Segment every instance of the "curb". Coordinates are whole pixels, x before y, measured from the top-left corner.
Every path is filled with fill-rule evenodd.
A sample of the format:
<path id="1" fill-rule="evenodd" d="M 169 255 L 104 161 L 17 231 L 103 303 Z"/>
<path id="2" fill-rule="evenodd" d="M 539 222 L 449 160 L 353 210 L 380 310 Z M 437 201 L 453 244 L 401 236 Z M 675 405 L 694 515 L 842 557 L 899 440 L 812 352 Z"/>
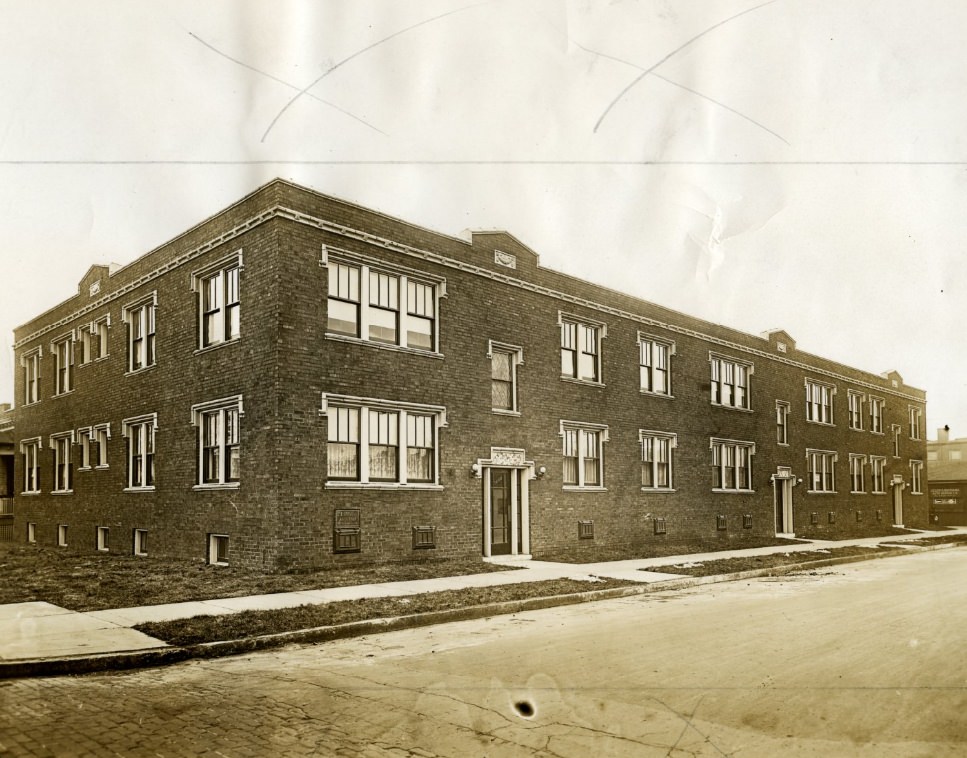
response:
<path id="1" fill-rule="evenodd" d="M 434 625 L 626 597 L 754 578 L 785 575 L 811 569 L 960 547 L 956 542 L 936 545 L 903 547 L 867 555 L 844 556 L 774 567 L 722 574 L 666 580 L 640 585 L 517 600 L 419 614 L 373 619 L 233 640 L 128 652 L 57 658 L 0 661 L 0 679 L 82 674 L 113 670 L 126 670 L 166 666 L 193 659 L 209 659 L 255 652 L 291 644 L 311 644 Z"/>

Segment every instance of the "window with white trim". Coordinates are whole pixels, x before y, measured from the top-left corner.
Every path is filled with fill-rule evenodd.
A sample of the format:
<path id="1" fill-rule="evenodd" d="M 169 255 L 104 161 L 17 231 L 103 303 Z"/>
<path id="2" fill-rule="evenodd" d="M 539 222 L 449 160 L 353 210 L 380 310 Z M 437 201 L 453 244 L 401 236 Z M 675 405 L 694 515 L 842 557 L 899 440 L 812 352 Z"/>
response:
<path id="1" fill-rule="evenodd" d="M 877 456 L 870 456 L 871 478 L 871 487 L 873 493 L 883 494 L 885 491 L 884 485 L 885 479 L 885 470 L 886 458 Z"/>
<path id="2" fill-rule="evenodd" d="M 213 565 L 225 566 L 229 565 L 229 536 L 221 534 L 208 534 L 208 564 Z"/>
<path id="3" fill-rule="evenodd" d="M 52 342 L 51 349 L 55 362 L 55 395 L 65 394 L 73 390 L 74 354 L 74 343 L 73 332 Z"/>
<path id="4" fill-rule="evenodd" d="M 437 323 L 438 298 L 443 295 L 444 281 L 419 272 L 388 266 L 372 261 L 364 262 L 336 255 L 328 258 L 327 334 L 428 352 L 437 351 L 438 328 Z"/>
<path id="5" fill-rule="evenodd" d="M 133 555 L 138 556 L 146 556 L 148 552 L 147 548 L 148 530 L 144 529 L 133 529 Z"/>
<path id="6" fill-rule="evenodd" d="M 719 406 L 750 410 L 750 378 L 754 371 L 754 366 L 750 363 L 742 362 L 732 358 L 715 354 L 709 353 L 711 385 L 711 404 Z"/>
<path id="7" fill-rule="evenodd" d="M 871 396 L 869 398 L 870 424 L 870 431 L 879 434 L 883 434 L 883 423 L 884 401 L 882 398 Z"/>
<path id="8" fill-rule="evenodd" d="M 608 426 L 586 423 L 562 421 L 560 433 L 563 441 L 563 485 L 567 488 L 604 489 L 603 473 L 604 462 L 603 453 L 603 443 L 608 442 Z"/>
<path id="9" fill-rule="evenodd" d="M 910 461 L 911 475 L 911 494 L 922 494 L 922 481 L 923 461 L 912 460 Z"/>
<path id="10" fill-rule="evenodd" d="M 85 427 L 77 430 L 78 440 L 80 448 L 80 461 L 79 470 L 87 470 L 93 468 L 103 469 L 108 467 L 107 454 L 107 442 L 110 437 L 110 424 L 106 423 L 89 427 Z"/>
<path id="11" fill-rule="evenodd" d="M 108 356 L 108 328 L 110 324 L 109 313 L 104 316 L 80 328 L 81 360 L 81 365 L 85 365 Z"/>
<path id="12" fill-rule="evenodd" d="M 865 398 L 864 394 L 853 390 L 848 390 L 847 394 L 848 400 L 848 423 L 850 429 L 859 430 L 863 430 L 863 403 Z"/>
<path id="13" fill-rule="evenodd" d="M 829 425 L 833 425 L 833 397 L 836 393 L 835 386 L 807 378 L 805 382 L 806 400 L 806 415 L 807 421 Z"/>
<path id="14" fill-rule="evenodd" d="M 675 343 L 645 334 L 639 333 L 638 337 L 639 347 L 639 360 L 640 390 L 646 393 L 671 396 L 671 387 L 670 359 L 675 353 Z"/>
<path id="15" fill-rule="evenodd" d="M 922 411 L 919 407 L 909 406 L 909 437 L 913 440 L 921 440 L 921 431 Z"/>
<path id="16" fill-rule="evenodd" d="M 601 383 L 601 339 L 606 336 L 606 330 L 603 324 L 581 319 L 561 313 L 558 318 L 561 329 L 561 374 L 562 378 L 595 383 Z"/>
<path id="17" fill-rule="evenodd" d="M 196 276 L 199 298 L 199 345 L 201 349 L 239 339 L 240 331 L 240 276 L 241 264 L 240 255 L 234 255 L 231 260 Z"/>
<path id="18" fill-rule="evenodd" d="M 57 545 L 60 547 L 68 547 L 68 525 L 64 524 L 59 524 L 57 527 Z"/>
<path id="19" fill-rule="evenodd" d="M 893 442 L 893 458 L 900 458 L 900 439 L 902 430 L 900 424 L 893 424 L 891 427 Z"/>
<path id="20" fill-rule="evenodd" d="M 122 434 L 127 440 L 127 490 L 140 491 L 152 491 L 155 486 L 155 436 L 157 428 L 157 413 L 150 413 L 142 416 L 126 419 L 122 423 Z"/>
<path id="21" fill-rule="evenodd" d="M 490 341 L 489 345 L 488 356 L 491 360 L 492 411 L 499 413 L 518 413 L 517 382 L 517 366 L 523 362 L 522 351 L 520 347 Z"/>
<path id="22" fill-rule="evenodd" d="M 851 493 L 866 493 L 865 482 L 865 474 L 866 456 L 859 454 L 850 454 L 849 458 L 851 489 Z"/>
<path id="23" fill-rule="evenodd" d="M 42 348 L 39 347 L 21 356 L 21 363 L 24 369 L 24 404 L 29 405 L 40 401 L 40 362 L 42 355 Z"/>
<path id="24" fill-rule="evenodd" d="M 71 449 L 74 442 L 74 431 L 50 435 L 50 446 L 53 452 L 54 479 L 52 493 L 68 493 L 72 491 L 73 476 L 73 469 L 71 457 Z"/>
<path id="25" fill-rule="evenodd" d="M 327 486 L 407 486 L 417 488 L 437 485 L 439 478 L 439 428 L 446 425 L 445 411 L 442 407 L 333 395 L 323 396 L 322 413 L 327 416 L 328 435 L 327 452 Z"/>
<path id="26" fill-rule="evenodd" d="M 40 457 L 41 441 L 39 437 L 21 441 L 20 446 L 22 457 L 24 477 L 23 492 L 25 494 L 40 493 L 40 485 Z"/>
<path id="27" fill-rule="evenodd" d="M 198 488 L 223 487 L 238 487 L 240 480 L 240 419 L 243 414 L 242 397 L 237 395 L 203 403 L 192 406 L 192 422 L 198 429 L 198 454 L 196 484 Z"/>
<path id="28" fill-rule="evenodd" d="M 755 453 L 755 445 L 751 442 L 712 438 L 710 442 L 713 474 L 713 489 L 721 491 L 752 491 L 752 458 Z"/>
<path id="29" fill-rule="evenodd" d="M 641 447 L 641 486 L 643 490 L 671 490 L 673 486 L 672 450 L 677 447 L 677 435 L 668 433 L 644 430 L 639 430 L 639 439 Z"/>
<path id="30" fill-rule="evenodd" d="M 834 451 L 814 450 L 810 449 L 806 451 L 807 462 L 808 490 L 815 493 L 832 493 L 836 492 L 835 471 L 835 464 L 839 455 Z"/>
<path id="31" fill-rule="evenodd" d="M 135 372 L 155 365 L 156 360 L 155 349 L 156 312 L 157 308 L 156 292 L 146 298 L 126 306 L 122 310 L 122 314 L 127 330 L 128 358 L 128 372 Z"/>
<path id="32" fill-rule="evenodd" d="M 78 468 L 79 471 L 87 470 L 91 468 L 92 450 L 92 436 L 93 432 L 91 427 L 87 427 L 77 430 L 78 441 L 80 449 L 80 460 Z"/>
<path id="33" fill-rule="evenodd" d="M 788 445 L 788 419 L 790 408 L 790 403 L 783 401 L 776 401 L 776 429 L 777 443 L 780 445 Z"/>
<path id="34" fill-rule="evenodd" d="M 110 548 L 109 537 L 110 531 L 108 527 L 96 527 L 96 549 L 100 552 L 109 552 Z"/>

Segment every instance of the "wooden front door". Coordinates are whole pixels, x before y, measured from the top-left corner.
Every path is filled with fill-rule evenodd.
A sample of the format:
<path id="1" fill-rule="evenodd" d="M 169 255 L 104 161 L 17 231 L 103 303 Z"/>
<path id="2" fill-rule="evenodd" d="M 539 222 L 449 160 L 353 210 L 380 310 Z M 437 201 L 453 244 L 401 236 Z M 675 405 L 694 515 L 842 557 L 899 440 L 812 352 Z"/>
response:
<path id="1" fill-rule="evenodd" d="M 902 484 L 893 484 L 893 503 L 894 517 L 893 521 L 894 525 L 901 526 L 903 525 Z"/>
<path id="2" fill-rule="evenodd" d="M 511 553 L 511 541 L 512 491 L 511 478 L 514 473 L 513 469 L 497 468 L 491 468 L 490 473 L 491 555 L 505 555 Z"/>

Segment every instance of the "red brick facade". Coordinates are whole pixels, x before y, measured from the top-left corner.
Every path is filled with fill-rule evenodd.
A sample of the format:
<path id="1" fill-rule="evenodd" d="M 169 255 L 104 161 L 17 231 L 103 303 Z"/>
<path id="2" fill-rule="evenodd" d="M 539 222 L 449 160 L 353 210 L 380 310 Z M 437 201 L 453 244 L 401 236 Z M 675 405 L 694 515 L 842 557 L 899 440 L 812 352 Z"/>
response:
<path id="1" fill-rule="evenodd" d="M 90 553 L 97 548 L 97 527 L 107 527 L 111 552 L 132 552 L 135 530 L 147 530 L 147 554 L 209 560 L 210 534 L 227 536 L 227 561 L 270 569 L 483 554 L 502 542 L 485 499 L 508 500 L 513 551 L 540 555 L 605 546 L 676 544 L 693 547 L 735 545 L 778 532 L 834 537 L 877 532 L 894 522 L 894 495 L 901 497 L 904 524 L 926 524 L 927 496 L 913 492 L 912 461 L 926 461 L 923 427 L 925 392 L 905 385 L 899 375 L 872 375 L 804 353 L 782 332 L 762 338 L 694 319 L 538 266 L 537 256 L 507 233 L 477 233 L 469 244 L 277 180 L 116 273 L 94 266 L 76 296 L 16 330 L 17 536 L 26 540 L 30 523 L 37 542 L 56 545 L 59 525 L 67 526 L 67 549 Z M 211 347 L 202 346 L 203 292 L 210 276 L 239 263 L 239 334 Z M 330 265 L 347 272 L 348 307 L 362 326 L 396 318 L 398 346 L 344 335 L 327 313 Z M 671 479 L 666 488 L 642 488 L 642 430 L 671 436 Z M 665 346 L 670 394 L 642 392 L 638 351 L 641 334 Z M 155 303 L 155 365 L 132 371 L 132 329 L 140 303 Z M 712 441 L 749 443 L 751 467 L 727 465 L 729 477 L 749 477 L 748 486 L 715 487 Z M 562 321 L 588 326 L 597 339 L 574 350 L 592 381 L 562 377 Z M 506 350 L 516 370 L 515 408 L 493 411 L 492 350 Z M 156 413 L 153 484 L 132 487 L 132 467 L 146 465 L 132 450 L 135 428 Z M 203 483 L 211 408 L 238 410 L 237 448 L 229 444 L 231 420 L 219 416 L 216 482 Z M 835 452 L 835 480 L 828 493 L 811 493 L 806 450 Z M 81 470 L 82 431 L 108 424 L 107 464 Z M 81 329 L 108 316 L 108 356 L 84 364 Z M 833 389 L 830 424 L 807 421 L 807 378 Z M 591 433 L 580 454 L 598 447 L 597 464 L 578 458 L 579 486 L 564 485 L 566 439 L 584 439 L 582 429 Z M 74 335 L 71 391 L 57 395 L 58 341 Z M 776 486 L 788 493 L 791 482 L 791 525 L 776 527 Z M 863 493 L 851 494 L 849 454 L 865 455 Z M 57 435 L 70 432 L 71 476 L 57 470 Z M 31 441 L 39 442 L 37 494 L 25 493 Z M 39 348 L 39 401 L 27 404 L 29 362 Z M 745 388 L 724 376 L 713 381 L 712 364 L 746 367 Z M 776 401 L 788 403 L 788 445 L 777 443 Z M 848 391 L 859 393 L 862 431 L 849 428 Z M 870 431 L 870 396 L 883 400 L 882 435 Z M 872 493 L 870 456 L 884 458 L 881 493 Z M 331 446 L 337 415 L 354 430 Z M 919 439 L 910 439 L 910 407 L 920 409 Z M 336 448 L 355 474 L 337 479 Z M 353 286 L 370 291 L 369 301 L 355 306 Z M 395 482 L 374 481 L 385 476 L 396 462 Z M 427 444 L 413 431 L 433 428 Z M 218 318 L 228 318 L 226 289 Z"/>

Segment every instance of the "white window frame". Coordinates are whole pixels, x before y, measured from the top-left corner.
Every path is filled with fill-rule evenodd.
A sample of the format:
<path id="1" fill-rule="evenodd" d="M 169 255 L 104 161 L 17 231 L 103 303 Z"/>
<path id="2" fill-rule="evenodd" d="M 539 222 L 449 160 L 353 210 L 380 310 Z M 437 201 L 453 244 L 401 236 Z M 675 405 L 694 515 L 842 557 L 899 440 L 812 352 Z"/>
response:
<path id="1" fill-rule="evenodd" d="M 79 365 L 83 366 L 103 359 L 109 356 L 108 333 L 110 325 L 110 313 L 105 315 L 93 321 L 89 324 L 79 328 L 79 339 L 81 347 L 81 359 Z M 95 334 L 97 338 L 97 355 L 93 350 Z"/>
<path id="2" fill-rule="evenodd" d="M 885 485 L 886 457 L 880 456 L 870 456 L 871 478 L 871 491 L 875 494 L 886 494 Z"/>
<path id="3" fill-rule="evenodd" d="M 864 431 L 863 419 L 864 421 L 863 406 L 867 396 L 863 393 L 855 390 L 847 390 L 848 404 L 848 427 L 853 430 Z"/>
<path id="4" fill-rule="evenodd" d="M 331 267 L 339 265 L 351 267 L 358 271 L 358 301 L 335 298 L 345 302 L 355 302 L 357 307 L 357 332 L 355 336 L 330 331 L 327 322 L 326 335 L 328 339 L 346 340 L 385 349 L 399 350 L 427 355 L 439 356 L 440 336 L 440 300 L 446 296 L 446 279 L 424 272 L 393 264 L 335 248 L 323 246 L 320 264 L 326 267 L 331 277 Z M 397 315 L 397 340 L 393 343 L 370 339 L 371 310 L 381 306 L 371 304 L 370 281 L 371 274 L 379 274 L 395 277 L 397 281 L 396 305 L 394 309 Z M 430 321 L 430 347 L 408 345 L 408 326 L 411 318 L 418 322 L 422 320 Z M 426 302 L 420 303 L 416 291 L 412 293 L 416 298 L 411 298 L 410 284 L 431 288 L 433 315 L 428 317 L 424 311 Z M 330 296 L 331 288 L 327 288 L 327 303 Z"/>
<path id="5" fill-rule="evenodd" d="M 603 374 L 603 341 L 607 336 L 607 324 L 581 316 L 558 311 L 558 323 L 560 330 L 561 379 L 567 381 L 604 387 Z M 594 372 L 594 378 L 582 377 L 582 356 L 593 356 L 591 362 Z M 573 353 L 572 367 L 567 373 L 564 369 L 564 350 Z M 575 345 L 566 348 L 567 328 L 574 326 Z M 587 347 L 587 335 L 592 335 L 596 352 L 588 352 Z"/>
<path id="6" fill-rule="evenodd" d="M 110 531 L 109 527 L 98 526 L 96 529 L 96 548 L 98 552 L 110 552 Z"/>
<path id="7" fill-rule="evenodd" d="M 916 406 L 909 406 L 909 439 L 918 441 L 922 439 L 922 432 L 921 428 L 922 424 L 922 409 Z"/>
<path id="8" fill-rule="evenodd" d="M 639 354 L 639 390 L 644 394 L 672 398 L 672 358 L 676 353 L 676 345 L 674 341 L 638 331 L 637 339 Z M 657 383 L 655 378 L 661 376 L 664 372 L 664 382 L 665 386 L 663 390 L 654 389 Z M 663 352 L 664 367 L 655 365 L 661 361 L 656 360 L 656 356 L 662 356 Z"/>
<path id="9" fill-rule="evenodd" d="M 892 424 L 891 429 L 893 441 L 892 445 L 893 449 L 893 458 L 900 459 L 900 439 L 902 432 L 902 428 L 900 424 Z"/>
<path id="10" fill-rule="evenodd" d="M 884 434 L 884 426 L 883 422 L 885 406 L 885 400 L 880 397 L 870 395 L 868 399 L 870 412 L 870 432 L 876 434 Z"/>
<path id="11" fill-rule="evenodd" d="M 151 368 L 157 364 L 157 347 L 156 340 L 157 310 L 158 300 L 156 290 L 122 307 L 122 320 L 126 326 L 127 354 L 127 374 L 134 374 Z M 141 339 L 143 343 L 143 359 L 139 365 L 135 365 L 135 324 L 141 331 Z"/>
<path id="12" fill-rule="evenodd" d="M 235 395 L 194 405 L 191 409 L 191 421 L 198 431 L 197 441 L 196 482 L 194 489 L 198 490 L 236 488 L 240 487 L 241 471 L 241 420 L 244 416 L 243 395 Z M 217 478 L 213 481 L 205 481 L 205 444 L 206 422 L 211 416 L 217 420 L 215 446 L 218 452 Z M 239 479 L 230 479 L 226 474 L 228 462 L 231 458 L 232 448 L 238 449 L 239 461 Z M 227 426 L 226 419 L 230 411 L 234 411 L 237 415 L 235 432 L 238 437 L 236 443 L 230 443 L 226 436 Z"/>
<path id="13" fill-rule="evenodd" d="M 27 522 L 27 541 L 30 545 L 36 543 L 36 522 Z"/>
<path id="14" fill-rule="evenodd" d="M 678 434 L 651 430 L 639 430 L 639 443 L 641 463 L 641 479 L 645 478 L 645 467 L 650 464 L 652 485 L 641 484 L 641 491 L 650 492 L 674 492 L 675 478 L 674 455 L 673 451 L 678 448 Z M 664 443 L 667 448 L 667 485 L 654 484 L 659 481 L 659 458 L 653 452 L 651 461 L 645 461 L 646 449 L 646 444 L 651 444 L 653 451 L 657 451 L 659 442 Z"/>
<path id="15" fill-rule="evenodd" d="M 807 422 L 826 426 L 835 426 L 834 398 L 837 393 L 837 386 L 832 384 L 807 377 L 805 381 L 806 415 Z M 815 399 L 818 392 L 819 398 Z"/>
<path id="16" fill-rule="evenodd" d="M 511 374 L 510 385 L 512 407 L 508 409 L 493 407 L 493 391 L 492 395 L 492 412 L 496 414 L 520 416 L 518 393 L 518 366 L 523 365 L 523 349 L 518 346 L 489 340 L 487 355 L 491 362 L 491 382 L 499 381 L 493 378 L 493 357 L 495 352 L 509 355 Z"/>
<path id="17" fill-rule="evenodd" d="M 61 335 L 52 340 L 50 344 L 50 350 L 54 360 L 54 397 L 71 393 L 74 388 L 74 347 L 75 339 L 74 330 Z"/>
<path id="18" fill-rule="evenodd" d="M 149 555 L 146 546 L 148 531 L 147 529 L 134 528 L 132 535 L 132 551 L 134 556 L 142 557 Z"/>
<path id="19" fill-rule="evenodd" d="M 126 419 L 122 421 L 122 436 L 128 440 L 126 455 L 127 464 L 125 492 L 150 492 L 155 490 L 156 469 L 155 464 L 156 451 L 157 413 L 155 412 Z M 135 444 L 136 438 L 144 445 L 139 463 L 135 466 Z M 134 485 L 136 472 L 142 484 Z M 146 484 L 149 472 L 151 476 L 151 484 Z"/>
<path id="20" fill-rule="evenodd" d="M 563 484 L 563 491 L 606 491 L 605 476 L 605 463 L 604 446 L 609 440 L 609 426 L 600 424 L 562 420 L 560 424 L 559 436 L 562 440 L 562 456 L 564 451 L 563 445 L 566 441 L 565 432 L 577 432 L 577 483 Z M 589 484 L 586 469 L 588 460 L 597 460 L 597 484 Z M 587 456 L 588 448 L 588 438 L 590 434 L 597 435 L 598 457 L 594 459 Z"/>
<path id="21" fill-rule="evenodd" d="M 51 494 L 69 494 L 73 492 L 73 473 L 72 448 L 75 443 L 75 431 L 70 431 L 51 434 L 49 440 L 50 448 L 53 452 L 53 470 L 54 476 Z"/>
<path id="22" fill-rule="evenodd" d="M 68 525 L 64 524 L 57 524 L 57 547 L 68 547 Z"/>
<path id="23" fill-rule="evenodd" d="M 447 426 L 446 407 L 420 404 L 376 398 L 368 398 L 324 393 L 321 398 L 320 415 L 327 418 L 328 425 L 332 410 L 347 408 L 356 410 L 358 415 L 357 475 L 356 479 L 330 479 L 327 472 L 326 489 L 353 488 L 420 490 L 435 490 L 442 489 L 440 482 L 440 467 L 441 429 Z M 397 439 L 396 480 L 371 480 L 370 463 L 370 424 L 369 415 L 371 411 L 397 415 Z M 410 448 L 408 437 L 409 426 L 408 419 L 410 415 L 420 417 L 431 417 L 433 440 L 432 481 L 408 481 L 408 452 Z"/>
<path id="24" fill-rule="evenodd" d="M 849 456 L 850 480 L 850 488 L 851 494 L 866 494 L 865 465 L 866 467 L 867 456 L 862 454 L 851 454 Z"/>
<path id="25" fill-rule="evenodd" d="M 748 412 L 752 412 L 751 399 L 751 378 L 754 373 L 754 364 L 750 361 L 738 359 L 731 356 L 710 351 L 709 355 L 710 383 L 710 401 L 713 406 Z M 745 384 L 740 384 L 740 378 L 744 374 Z"/>
<path id="26" fill-rule="evenodd" d="M 776 421 L 777 445 L 784 446 L 788 446 L 788 426 L 791 406 L 789 402 L 776 400 Z"/>
<path id="27" fill-rule="evenodd" d="M 807 488 L 807 492 L 811 494 L 836 494 L 837 488 L 835 465 L 838 460 L 838 453 L 834 451 L 807 448 L 806 452 Z M 817 468 L 818 463 L 822 464 Z M 819 488 L 815 487 L 819 483 Z"/>
<path id="28" fill-rule="evenodd" d="M 25 353 L 21 357 L 21 365 L 24 369 L 24 406 L 32 405 L 41 402 L 40 385 L 41 376 L 40 367 L 40 362 L 43 356 L 43 348 L 39 346 Z"/>
<path id="29" fill-rule="evenodd" d="M 197 319 L 197 350 L 205 350 L 234 342 L 240 339 L 241 327 L 241 282 L 244 266 L 242 250 L 240 249 L 191 273 L 191 289 L 196 295 Z M 218 298 L 218 307 L 207 311 L 205 304 L 209 285 L 214 281 Z M 228 284 L 230 271 L 235 271 L 237 283 L 236 287 L 238 299 L 228 302 L 229 291 Z M 216 325 L 220 325 L 220 333 L 208 341 L 206 337 L 206 328 L 209 315 L 211 315 Z M 234 332 L 230 329 L 232 321 L 232 309 L 238 309 L 238 329 Z"/>
<path id="30" fill-rule="evenodd" d="M 108 448 L 107 442 L 111 438 L 110 423 L 104 423 L 77 429 L 78 443 L 81 450 L 79 471 L 93 469 L 104 469 L 109 468 L 107 456 Z"/>
<path id="31" fill-rule="evenodd" d="M 756 451 L 755 442 L 711 437 L 709 449 L 711 453 L 713 471 L 717 471 L 715 477 L 719 486 L 713 481 L 712 491 L 719 493 L 754 493 L 753 480 L 753 461 Z M 739 482 L 739 450 L 744 451 L 747 462 L 745 481 Z M 725 487 L 727 479 L 726 473 L 727 469 L 732 469 L 732 476 L 735 483 L 734 487 Z M 725 454 L 731 450 L 731 455 Z M 732 463 L 727 463 L 731 457 Z"/>
<path id="32" fill-rule="evenodd" d="M 918 460 L 912 460 L 909 462 L 911 470 L 911 494 L 923 494 L 922 485 L 922 474 L 924 465 L 922 461 Z"/>
<path id="33" fill-rule="evenodd" d="M 84 471 L 92 469 L 91 462 L 92 436 L 93 432 L 92 427 L 84 427 L 77 430 L 78 445 L 80 449 L 80 458 L 78 467 L 78 471 Z"/>
<path id="34" fill-rule="evenodd" d="M 208 538 L 208 565 L 225 566 L 230 565 L 230 537 L 226 534 L 209 533 Z M 225 551 L 225 555 L 224 560 L 218 560 L 218 544 L 224 539 Z"/>
<path id="35" fill-rule="evenodd" d="M 22 495 L 38 494 L 41 492 L 40 477 L 40 454 L 42 447 L 42 441 L 40 437 L 21 440 L 20 449 L 22 457 L 24 477 Z"/>

